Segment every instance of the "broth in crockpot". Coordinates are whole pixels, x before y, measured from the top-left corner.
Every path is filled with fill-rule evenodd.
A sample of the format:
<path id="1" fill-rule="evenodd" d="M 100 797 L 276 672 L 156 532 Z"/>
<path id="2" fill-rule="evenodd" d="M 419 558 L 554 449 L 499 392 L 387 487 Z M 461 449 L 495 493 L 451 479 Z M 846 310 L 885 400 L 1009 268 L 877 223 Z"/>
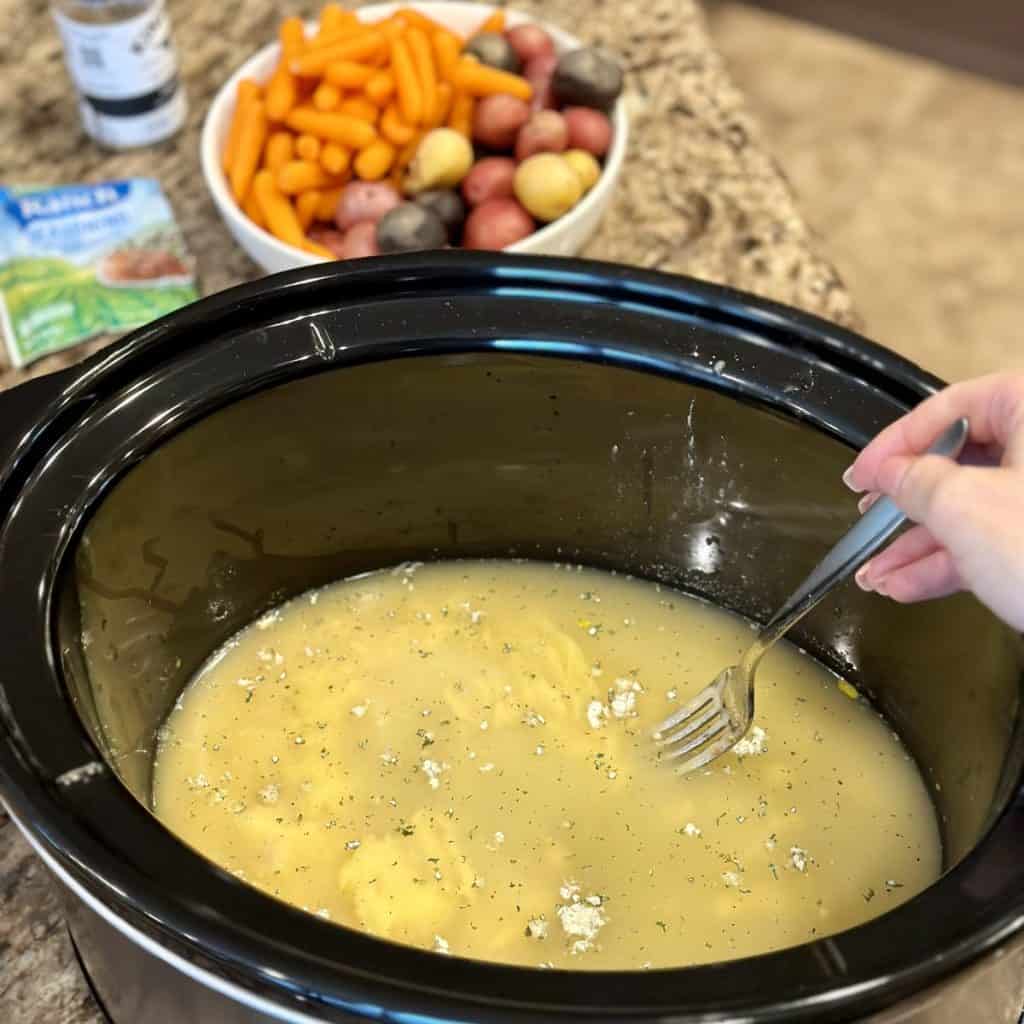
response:
<path id="1" fill-rule="evenodd" d="M 482 561 L 411 565 L 335 584 L 296 598 L 248 627 L 213 657 L 183 694 L 161 730 L 154 786 L 154 811 L 167 826 L 202 853 L 264 891 L 330 920 L 402 943 L 483 960 L 577 969 L 624 969 L 677 966 L 758 954 L 840 931 L 890 910 L 938 878 L 942 854 L 933 806 L 914 763 L 882 718 L 852 688 L 790 645 L 778 645 L 759 671 L 756 725 L 735 750 L 694 776 L 679 777 L 657 759 L 651 728 L 732 662 L 751 639 L 749 623 L 674 590 L 597 570 L 537 563 Z"/>

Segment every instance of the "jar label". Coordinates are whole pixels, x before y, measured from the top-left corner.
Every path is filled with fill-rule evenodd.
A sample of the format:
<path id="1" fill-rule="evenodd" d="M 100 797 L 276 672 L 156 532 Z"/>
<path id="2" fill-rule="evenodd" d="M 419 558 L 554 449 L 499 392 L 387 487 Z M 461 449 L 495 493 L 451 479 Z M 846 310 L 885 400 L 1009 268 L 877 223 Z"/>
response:
<path id="1" fill-rule="evenodd" d="M 88 133 L 100 141 L 115 146 L 141 145 L 166 137 L 178 129 L 185 117 L 185 101 L 178 84 L 176 58 L 163 1 L 159 0 L 141 14 L 121 22 L 85 24 L 55 10 L 54 15 L 61 36 L 70 75 L 79 93 L 83 123 Z"/>

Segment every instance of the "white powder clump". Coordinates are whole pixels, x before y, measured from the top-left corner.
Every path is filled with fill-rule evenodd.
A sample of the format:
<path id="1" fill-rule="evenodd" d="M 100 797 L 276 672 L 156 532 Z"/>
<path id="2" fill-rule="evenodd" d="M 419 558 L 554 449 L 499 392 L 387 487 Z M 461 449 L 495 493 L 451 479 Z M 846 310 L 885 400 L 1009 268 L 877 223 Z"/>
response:
<path id="1" fill-rule="evenodd" d="M 440 777 L 445 767 L 439 762 L 429 759 L 424 759 L 421 763 L 421 769 L 427 777 L 429 784 L 432 789 L 438 789 L 440 785 Z"/>
<path id="2" fill-rule="evenodd" d="M 698 837 L 702 835 L 702 830 L 692 822 L 688 822 L 683 829 L 684 834 L 691 837 Z"/>
<path id="3" fill-rule="evenodd" d="M 435 934 L 433 945 L 433 950 L 438 953 L 449 955 L 450 953 L 450 947 L 448 942 L 444 938 L 439 935 Z"/>
<path id="4" fill-rule="evenodd" d="M 279 791 L 277 786 L 273 784 L 269 784 L 259 791 L 259 797 L 264 803 L 271 804 L 276 803 L 279 797 Z"/>
<path id="5" fill-rule="evenodd" d="M 530 919 L 527 924 L 526 929 L 526 933 L 527 937 L 543 940 L 547 937 L 549 929 L 549 924 L 543 916 Z"/>
<path id="6" fill-rule="evenodd" d="M 595 941 L 601 928 L 608 922 L 602 905 L 603 899 L 595 894 L 581 900 L 579 883 L 568 881 L 559 888 L 560 895 L 565 902 L 556 911 L 563 929 L 571 941 L 569 947 L 573 955 L 581 954 L 595 948 Z"/>
<path id="7" fill-rule="evenodd" d="M 637 717 L 636 709 L 637 695 L 643 692 L 641 685 L 637 681 L 627 678 L 620 678 L 615 680 L 614 689 L 609 693 L 611 714 L 616 718 Z"/>
<path id="8" fill-rule="evenodd" d="M 589 724 L 592 729 L 597 729 L 602 727 L 609 714 L 608 708 L 601 702 L 597 700 L 592 700 L 587 707 L 587 719 Z"/>
<path id="9" fill-rule="evenodd" d="M 722 872 L 722 878 L 725 885 L 732 888 L 739 888 L 741 881 L 741 876 L 737 873 L 732 871 Z"/>
<path id="10" fill-rule="evenodd" d="M 368 710 L 367 704 L 359 704 L 351 707 L 351 714 L 357 718 L 361 718 L 365 716 Z"/>
<path id="11" fill-rule="evenodd" d="M 790 847 L 790 858 L 792 866 L 799 872 L 805 872 L 808 864 L 809 858 L 807 851 L 797 846 Z"/>
<path id="12" fill-rule="evenodd" d="M 764 729 L 755 725 L 751 729 L 747 735 L 734 745 L 732 749 L 734 753 L 741 757 L 751 756 L 764 754 L 767 750 L 766 743 L 767 735 Z"/>

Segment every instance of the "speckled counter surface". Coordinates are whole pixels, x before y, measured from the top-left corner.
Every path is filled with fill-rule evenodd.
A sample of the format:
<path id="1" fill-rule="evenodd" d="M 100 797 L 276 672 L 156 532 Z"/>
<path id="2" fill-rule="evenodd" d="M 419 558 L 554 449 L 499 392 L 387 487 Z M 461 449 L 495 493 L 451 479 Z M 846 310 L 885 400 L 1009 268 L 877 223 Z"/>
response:
<path id="1" fill-rule="evenodd" d="M 856 323 L 847 291 L 800 216 L 787 182 L 708 39 L 702 14 L 691 0 L 523 0 L 516 4 L 623 53 L 628 67 L 633 136 L 623 182 L 613 209 L 585 255 L 685 273 L 756 292 L 847 324 Z M 0 151 L 0 183 L 56 183 L 130 176 L 156 176 L 168 193 L 197 264 L 201 289 L 206 294 L 259 275 L 258 269 L 236 248 L 204 191 L 197 158 L 199 127 L 209 101 L 221 81 L 253 50 L 271 37 L 284 5 L 258 0 L 229 5 L 172 0 L 170 7 L 191 109 L 186 131 L 162 146 L 124 154 L 103 154 L 82 135 L 45 0 L 0 0 Z M 93 1024 L 101 1019 L 82 981 L 66 936 L 55 889 L 7 819 L 0 812 L 0 1019 L 7 1024 Z M 0 388 L 71 363 L 110 339 L 98 339 L 15 373 L 0 353 Z"/>

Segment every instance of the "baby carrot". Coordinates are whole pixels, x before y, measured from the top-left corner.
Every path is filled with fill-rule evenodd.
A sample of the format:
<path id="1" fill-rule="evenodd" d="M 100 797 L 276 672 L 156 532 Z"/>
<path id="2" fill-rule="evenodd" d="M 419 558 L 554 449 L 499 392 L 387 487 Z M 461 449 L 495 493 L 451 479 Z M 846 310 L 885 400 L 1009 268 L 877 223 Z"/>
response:
<path id="1" fill-rule="evenodd" d="M 319 189 L 335 184 L 331 177 L 319 164 L 301 160 L 292 160 L 281 166 L 274 175 L 275 186 L 282 193 L 286 195 L 297 195 L 310 189 Z"/>
<path id="2" fill-rule="evenodd" d="M 451 110 L 454 93 L 453 88 L 449 82 L 441 81 L 436 84 L 433 117 L 430 127 L 437 127 L 446 123 Z"/>
<path id="3" fill-rule="evenodd" d="M 408 25 L 418 27 L 429 35 L 433 31 L 441 27 L 440 24 L 421 12 L 411 7 L 404 7 L 395 12 L 395 17 L 404 19 Z"/>
<path id="4" fill-rule="evenodd" d="M 335 85 L 327 81 L 323 81 L 315 89 L 312 96 L 312 104 L 319 111 L 326 112 L 334 110 L 338 105 L 341 99 L 341 90 Z"/>
<path id="5" fill-rule="evenodd" d="M 284 19 L 279 30 L 279 38 L 282 56 L 290 58 L 299 55 L 305 46 L 305 32 L 304 25 L 301 19 L 295 16 Z"/>
<path id="6" fill-rule="evenodd" d="M 389 43 L 398 38 L 404 34 L 409 24 L 402 16 L 396 14 L 392 16 L 384 21 L 377 24 L 376 28 L 384 34 Z"/>
<path id="7" fill-rule="evenodd" d="M 267 170 L 259 171 L 253 180 L 253 192 L 270 232 L 286 243 L 301 247 L 305 240 L 305 236 L 294 209 L 288 199 L 280 193 L 275 184 L 273 172 Z"/>
<path id="8" fill-rule="evenodd" d="M 252 100 L 260 96 L 260 87 L 254 80 L 246 78 L 239 81 L 236 93 L 236 102 L 223 155 L 222 165 L 226 175 L 230 173 L 238 148 L 238 143 L 242 128 L 246 121 L 245 106 Z"/>
<path id="9" fill-rule="evenodd" d="M 456 89 L 481 97 L 499 94 L 509 94 L 528 102 L 532 97 L 533 91 L 530 83 L 520 76 L 482 64 L 472 59 L 462 58 L 454 68 L 451 80 Z"/>
<path id="10" fill-rule="evenodd" d="M 338 187 L 319 191 L 319 198 L 318 207 L 316 213 L 316 219 L 322 221 L 333 222 L 339 198 L 342 190 L 342 185 Z"/>
<path id="11" fill-rule="evenodd" d="M 295 210 L 297 218 L 303 231 L 307 230 L 313 221 L 319 204 L 320 192 L 312 188 L 300 194 L 295 201 Z"/>
<path id="12" fill-rule="evenodd" d="M 419 84 L 422 100 L 422 121 L 426 124 L 432 123 L 434 119 L 436 76 L 432 51 L 428 37 L 421 27 L 414 25 L 408 30 L 406 37 Z"/>
<path id="13" fill-rule="evenodd" d="M 485 33 L 500 33 L 504 31 L 505 25 L 505 12 L 499 8 L 493 11 L 479 26 L 473 34 L 474 35 Z"/>
<path id="14" fill-rule="evenodd" d="M 266 222 L 261 209 L 255 198 L 253 188 L 251 187 L 242 205 L 242 210 L 259 228 L 266 228 Z"/>
<path id="15" fill-rule="evenodd" d="M 345 60 L 340 60 L 327 65 L 324 74 L 326 82 L 343 89 L 352 89 L 359 88 L 365 85 L 375 73 L 374 67 L 366 64 Z"/>
<path id="16" fill-rule="evenodd" d="M 367 121 L 371 124 L 375 124 L 380 114 L 380 109 L 367 98 L 360 96 L 353 96 L 343 100 L 338 107 L 339 112 Z"/>
<path id="17" fill-rule="evenodd" d="M 323 37 L 335 34 L 350 24 L 350 20 L 357 20 L 354 15 L 342 8 L 340 4 L 334 3 L 326 3 L 320 13 L 317 36 Z"/>
<path id="18" fill-rule="evenodd" d="M 370 31 L 373 26 L 362 23 L 353 14 L 350 20 L 346 20 L 338 27 L 326 33 L 318 31 L 308 44 L 310 50 L 321 49 L 335 45 L 345 40 L 350 39 Z"/>
<path id="19" fill-rule="evenodd" d="M 445 29 L 438 29 L 431 36 L 432 47 L 439 78 L 449 80 L 452 72 L 458 61 L 461 49 L 460 42 L 453 33 Z"/>
<path id="20" fill-rule="evenodd" d="M 354 164 L 355 175 L 364 181 L 375 181 L 385 176 L 392 165 L 396 155 L 396 147 L 385 139 L 379 139 L 357 155 Z"/>
<path id="21" fill-rule="evenodd" d="M 305 44 L 304 26 L 300 19 L 292 17 L 283 21 L 279 33 L 281 56 L 278 64 L 268 84 L 266 97 L 267 115 L 271 120 L 281 121 L 296 102 L 297 94 L 295 78 L 289 68 L 290 61 L 301 54 Z"/>
<path id="22" fill-rule="evenodd" d="M 263 166 L 275 172 L 284 163 L 293 158 L 295 137 L 287 130 L 279 130 L 270 134 L 264 147 L 263 160 Z"/>
<path id="23" fill-rule="evenodd" d="M 300 160 L 311 162 L 315 162 L 319 159 L 321 148 L 321 141 L 315 136 L 305 133 L 299 136 L 295 141 L 294 146 L 295 153 Z"/>
<path id="24" fill-rule="evenodd" d="M 231 188 L 236 199 L 240 204 L 248 191 L 259 163 L 267 133 L 267 122 L 264 103 L 261 99 L 253 99 L 246 104 L 244 112 L 245 119 L 239 137 L 230 175 Z"/>
<path id="25" fill-rule="evenodd" d="M 407 123 L 402 119 L 394 101 L 385 108 L 380 123 L 380 132 L 388 140 L 396 145 L 403 146 L 413 139 L 417 133 L 415 128 Z"/>
<path id="26" fill-rule="evenodd" d="M 330 64 L 340 60 L 365 61 L 387 45 L 386 37 L 381 31 L 374 29 L 325 47 L 312 49 L 291 61 L 290 67 L 293 73 L 308 77 L 322 75 Z"/>
<path id="27" fill-rule="evenodd" d="M 282 121 L 297 100 L 296 82 L 293 76 L 286 66 L 275 71 L 267 86 L 266 101 L 268 115 L 272 121 L 278 122 Z"/>
<path id="28" fill-rule="evenodd" d="M 394 78 L 390 71 L 380 70 L 374 72 L 365 85 L 364 91 L 369 99 L 379 106 L 384 106 L 391 98 L 395 90 Z"/>
<path id="29" fill-rule="evenodd" d="M 320 151 L 320 165 L 330 174 L 336 176 L 341 174 L 348 169 L 351 158 L 350 151 L 337 143 L 329 142 L 323 145 Z"/>
<path id="30" fill-rule="evenodd" d="M 403 118 L 408 124 L 415 125 L 421 122 L 423 107 L 418 78 L 408 45 L 404 39 L 398 38 L 391 42 L 391 63 L 397 91 L 399 108 Z"/>
<path id="31" fill-rule="evenodd" d="M 287 125 L 298 133 L 306 132 L 315 135 L 322 140 L 338 142 L 356 149 L 363 149 L 375 140 L 376 134 L 374 127 L 367 122 L 346 114 L 333 112 L 327 113 L 304 107 L 293 109 L 286 120 Z"/>
<path id="32" fill-rule="evenodd" d="M 447 125 L 467 137 L 471 137 L 474 106 L 475 104 L 474 97 L 467 92 L 455 90 L 448 118 Z"/>

